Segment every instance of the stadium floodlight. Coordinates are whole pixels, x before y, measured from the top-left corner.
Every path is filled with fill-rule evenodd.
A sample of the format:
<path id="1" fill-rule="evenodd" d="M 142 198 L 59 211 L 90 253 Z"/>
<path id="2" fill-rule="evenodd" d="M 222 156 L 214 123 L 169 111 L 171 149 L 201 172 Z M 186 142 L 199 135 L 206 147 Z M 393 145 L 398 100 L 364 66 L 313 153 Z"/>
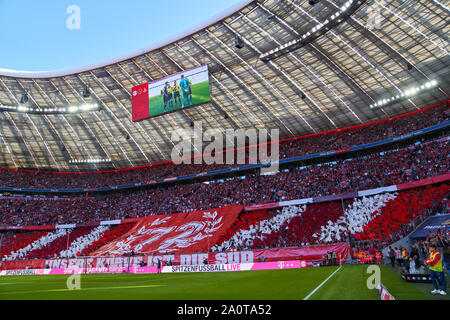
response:
<path id="1" fill-rule="evenodd" d="M 17 106 L 0 106 L 0 110 L 5 109 L 9 111 L 26 112 L 36 114 L 42 114 L 65 113 L 88 112 L 99 110 L 98 104 L 87 104 L 80 106 L 55 107 L 35 106 L 27 107 L 23 105 L 25 101 L 29 101 L 26 93 L 24 93 L 20 100 L 20 104 Z"/>
<path id="2" fill-rule="evenodd" d="M 112 160 L 107 158 L 104 159 L 100 158 L 95 158 L 93 159 L 86 159 L 78 160 L 80 159 L 74 160 L 70 160 L 69 163 L 72 164 L 93 164 L 108 163 L 112 162 Z"/>
<path id="3" fill-rule="evenodd" d="M 350 8 L 351 5 L 353 1 L 351 0 L 349 1 L 347 1 L 343 6 L 341 9 L 343 12 Z"/>
<path id="4" fill-rule="evenodd" d="M 370 106 L 370 108 L 372 108 L 382 106 L 392 102 L 394 102 L 406 97 L 409 98 L 413 96 L 417 95 L 422 92 L 433 88 L 437 86 L 439 81 L 435 80 L 431 80 L 422 85 L 419 86 L 419 85 L 411 87 L 394 96 L 384 99 L 380 100 L 376 103 Z"/>
<path id="5" fill-rule="evenodd" d="M 303 35 L 299 35 L 298 39 L 285 44 L 278 47 L 260 55 L 260 59 L 266 62 L 298 49 L 302 47 L 308 43 L 310 39 L 306 40 L 310 35 L 314 35 L 315 38 L 326 32 L 336 25 L 349 18 L 359 7 L 363 2 L 361 1 L 356 2 L 352 0 L 348 0 L 340 9 L 340 10 L 331 15 L 332 16 L 327 18 L 321 23 L 319 23 Z M 335 20 L 346 11 L 347 11 L 342 19 Z M 318 0 L 310 0 L 310 2 L 315 4 L 319 2 Z M 329 22 L 333 21 L 333 23 Z"/>

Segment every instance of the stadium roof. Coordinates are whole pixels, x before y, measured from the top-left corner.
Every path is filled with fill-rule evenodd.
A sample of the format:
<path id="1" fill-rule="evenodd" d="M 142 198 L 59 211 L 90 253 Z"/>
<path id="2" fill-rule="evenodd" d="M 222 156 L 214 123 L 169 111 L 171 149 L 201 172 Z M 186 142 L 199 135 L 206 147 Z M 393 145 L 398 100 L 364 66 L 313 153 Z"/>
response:
<path id="1" fill-rule="evenodd" d="M 182 128 L 190 130 L 193 122 L 202 121 L 204 129 L 280 129 L 280 138 L 287 138 L 366 123 L 415 110 L 449 98 L 449 8 L 440 1 L 419 0 L 409 1 L 355 1 L 356 9 L 349 17 L 299 48 L 265 62 L 260 55 L 301 38 L 319 24 L 323 24 L 344 7 L 347 0 L 322 0 L 312 7 L 307 0 L 245 0 L 237 7 L 195 29 L 161 44 L 116 60 L 78 70 L 39 72 L 25 72 L 0 69 L 0 132 L 0 167 L 64 171 L 95 170 L 128 168 L 169 160 L 174 144 L 170 139 L 173 131 Z M 136 123 L 131 122 L 131 90 L 134 86 L 201 65 L 209 65 L 212 102 L 199 106 Z M 11 106 L 19 106 L 25 91 L 28 98 L 27 106 L 49 109 L 92 103 L 100 105 L 100 111 L 75 114 L 36 114 L 5 109 Z M 438 80 L 438 85 L 432 90 L 379 107 L 371 108 L 378 100 L 394 97 L 411 86 L 420 86 L 432 80 Z M 108 164 L 70 165 L 69 161 L 76 159 L 106 159 L 113 160 Z M 239 49 L 234 46 L 236 34 L 242 38 L 245 47 Z M 89 87 L 90 97 L 83 97 L 84 87 Z"/>

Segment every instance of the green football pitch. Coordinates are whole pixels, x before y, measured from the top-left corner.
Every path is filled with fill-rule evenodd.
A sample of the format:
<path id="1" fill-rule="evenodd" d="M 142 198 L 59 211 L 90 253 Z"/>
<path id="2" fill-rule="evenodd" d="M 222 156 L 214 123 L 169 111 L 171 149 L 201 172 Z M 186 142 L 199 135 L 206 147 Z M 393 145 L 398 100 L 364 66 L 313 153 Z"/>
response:
<path id="1" fill-rule="evenodd" d="M 66 283 L 69 276 L 6 276 L 0 278 L 0 300 L 143 300 L 304 300 L 307 296 L 309 300 L 380 300 L 377 290 L 368 290 L 366 283 L 369 276 L 367 272 L 367 266 L 343 266 L 343 268 L 333 267 L 221 273 L 193 273 L 140 275 L 130 274 L 106 275 L 81 275 L 81 290 L 71 290 L 67 289 Z M 396 272 L 387 267 L 381 267 L 381 281 L 397 300 L 410 300 L 449 299 L 448 297 L 436 296 L 429 293 L 432 288 L 431 284 L 413 284 L 404 282 Z"/>
<path id="2" fill-rule="evenodd" d="M 192 85 L 192 105 L 196 105 L 211 101 L 210 100 L 210 92 L 209 81 L 202 82 Z M 164 100 L 162 95 L 150 97 L 149 103 L 150 113 L 150 117 L 156 116 L 165 113 L 164 108 Z M 168 105 L 168 112 L 170 112 L 181 109 L 182 106 L 180 102 L 176 101 L 172 106 Z"/>

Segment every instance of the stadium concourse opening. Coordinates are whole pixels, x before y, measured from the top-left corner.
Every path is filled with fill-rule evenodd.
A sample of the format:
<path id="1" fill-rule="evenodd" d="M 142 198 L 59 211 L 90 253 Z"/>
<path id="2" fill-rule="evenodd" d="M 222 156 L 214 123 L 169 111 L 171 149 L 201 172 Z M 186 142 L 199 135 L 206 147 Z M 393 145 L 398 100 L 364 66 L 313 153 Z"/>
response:
<path id="1" fill-rule="evenodd" d="M 282 317 L 277 300 L 308 304 L 310 300 L 450 300 L 447 290 L 450 266 L 450 214 L 449 210 L 450 162 L 449 56 L 446 36 L 449 7 L 439 1 L 385 2 L 357 0 L 311 1 L 294 0 L 242 1 L 196 28 L 139 52 L 84 68 L 36 72 L 0 69 L 0 300 L 172 300 L 168 315 L 205 317 L 262 315 Z M 75 16 L 84 10 L 82 2 L 71 11 L 71 26 L 89 26 L 88 15 Z M 126 32 L 133 22 L 124 17 L 120 22 Z M 227 300 L 220 309 L 211 301 Z M 255 303 L 230 303 L 251 300 Z"/>

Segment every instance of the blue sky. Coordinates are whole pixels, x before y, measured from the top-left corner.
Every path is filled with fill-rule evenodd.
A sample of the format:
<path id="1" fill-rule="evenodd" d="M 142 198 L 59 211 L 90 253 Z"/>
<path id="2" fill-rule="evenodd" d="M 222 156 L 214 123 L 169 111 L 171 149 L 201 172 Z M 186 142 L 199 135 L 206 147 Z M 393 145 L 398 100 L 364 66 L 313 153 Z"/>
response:
<path id="1" fill-rule="evenodd" d="M 201 23 L 243 1 L 241 0 L 171 0 L 167 1 L 153 0 L 130 0 L 126 1 L 108 0 L 0 0 L 0 68 L 27 71 L 47 71 L 82 67 L 123 56 L 161 42 L 166 39 L 171 38 Z M 67 20 L 72 16 L 66 11 L 71 4 L 80 8 L 80 29 L 70 30 L 67 26 Z"/>

